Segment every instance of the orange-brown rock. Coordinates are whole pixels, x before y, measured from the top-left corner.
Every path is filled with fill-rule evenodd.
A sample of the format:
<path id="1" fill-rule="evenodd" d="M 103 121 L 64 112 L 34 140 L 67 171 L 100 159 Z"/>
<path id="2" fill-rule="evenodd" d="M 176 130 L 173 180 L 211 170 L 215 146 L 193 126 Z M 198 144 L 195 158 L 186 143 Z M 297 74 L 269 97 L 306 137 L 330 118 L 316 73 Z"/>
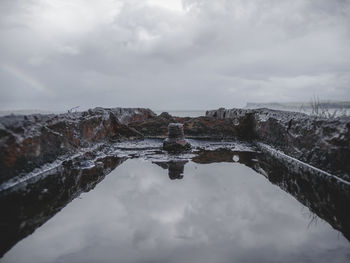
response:
<path id="1" fill-rule="evenodd" d="M 141 138 L 143 135 L 127 125 L 135 121 L 144 121 L 155 116 L 151 110 L 138 108 L 132 109 L 114 108 L 108 109 L 100 108 L 96 108 L 83 112 L 70 113 L 55 115 L 51 115 L 5 116 L 0 118 L 0 183 L 23 172 L 28 172 L 41 165 L 55 160 L 61 155 L 74 153 L 78 151 L 82 148 L 90 147 L 98 143 L 103 143 L 125 139 Z"/>

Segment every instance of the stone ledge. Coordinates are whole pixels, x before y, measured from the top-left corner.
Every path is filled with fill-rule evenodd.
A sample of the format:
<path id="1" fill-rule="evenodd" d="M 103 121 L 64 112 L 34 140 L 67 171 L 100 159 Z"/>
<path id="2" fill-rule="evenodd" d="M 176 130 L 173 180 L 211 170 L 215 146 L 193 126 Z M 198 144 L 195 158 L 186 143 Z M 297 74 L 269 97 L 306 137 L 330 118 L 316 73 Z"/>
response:
<path id="1" fill-rule="evenodd" d="M 344 117 L 329 119 L 310 116 L 302 113 L 263 109 L 245 110 L 247 109 L 228 109 L 220 108 L 219 110 L 206 111 L 206 116 L 221 120 L 226 119 L 230 120 L 238 126 L 242 125 L 242 121 L 247 127 L 245 129 L 249 131 L 248 138 L 270 145 L 299 160 L 339 176 L 348 180 L 350 179 L 350 117 Z M 249 116 L 249 120 L 247 122 L 247 116 Z"/>

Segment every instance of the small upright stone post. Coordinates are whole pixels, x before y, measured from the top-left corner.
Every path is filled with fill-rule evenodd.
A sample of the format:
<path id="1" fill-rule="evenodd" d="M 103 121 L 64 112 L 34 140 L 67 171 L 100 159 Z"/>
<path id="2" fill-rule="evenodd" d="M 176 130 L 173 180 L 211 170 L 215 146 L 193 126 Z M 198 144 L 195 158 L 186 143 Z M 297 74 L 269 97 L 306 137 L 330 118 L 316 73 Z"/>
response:
<path id="1" fill-rule="evenodd" d="M 168 126 L 168 137 L 164 140 L 163 145 L 163 149 L 169 152 L 174 153 L 178 153 L 188 151 L 192 148 L 189 142 L 185 140 L 184 135 L 184 133 L 183 124 L 179 123 L 170 123 Z"/>

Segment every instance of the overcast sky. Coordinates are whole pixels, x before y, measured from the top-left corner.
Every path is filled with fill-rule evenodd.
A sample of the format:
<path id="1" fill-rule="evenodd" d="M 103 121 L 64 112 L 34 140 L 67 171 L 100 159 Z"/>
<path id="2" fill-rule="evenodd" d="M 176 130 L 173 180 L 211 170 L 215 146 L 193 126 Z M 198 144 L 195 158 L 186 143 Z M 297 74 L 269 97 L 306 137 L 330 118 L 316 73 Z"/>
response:
<path id="1" fill-rule="evenodd" d="M 78 105 L 83 109 L 97 106 L 110 107 L 149 107 L 153 109 L 208 109 L 220 107 L 242 107 L 246 102 L 297 101 L 310 101 L 314 95 L 321 99 L 350 100 L 350 0 L 295 0 L 291 1 L 271 0 L 84 0 L 0 0 L 0 110 L 13 109 L 34 109 L 65 110 Z"/>

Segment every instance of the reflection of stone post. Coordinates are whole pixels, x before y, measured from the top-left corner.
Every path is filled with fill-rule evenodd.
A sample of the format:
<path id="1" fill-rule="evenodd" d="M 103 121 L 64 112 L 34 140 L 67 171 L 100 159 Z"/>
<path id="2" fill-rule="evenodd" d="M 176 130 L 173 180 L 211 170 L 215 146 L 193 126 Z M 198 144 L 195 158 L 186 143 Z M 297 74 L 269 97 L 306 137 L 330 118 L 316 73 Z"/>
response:
<path id="1" fill-rule="evenodd" d="M 168 174 L 170 179 L 172 180 L 177 179 L 183 179 L 184 167 L 187 162 L 188 161 L 170 161 L 168 164 Z"/>
<path id="2" fill-rule="evenodd" d="M 168 126 L 168 137 L 164 140 L 163 145 L 163 149 L 169 152 L 174 153 L 178 153 L 190 150 L 191 149 L 191 145 L 184 139 L 184 135 L 183 124 L 177 123 L 170 123 Z"/>
<path id="3" fill-rule="evenodd" d="M 182 179 L 184 175 L 183 176 L 184 171 L 184 167 L 188 160 L 172 160 L 168 161 L 152 162 L 158 165 L 164 169 L 167 169 L 168 171 L 169 178 L 172 180 L 177 179 Z"/>

